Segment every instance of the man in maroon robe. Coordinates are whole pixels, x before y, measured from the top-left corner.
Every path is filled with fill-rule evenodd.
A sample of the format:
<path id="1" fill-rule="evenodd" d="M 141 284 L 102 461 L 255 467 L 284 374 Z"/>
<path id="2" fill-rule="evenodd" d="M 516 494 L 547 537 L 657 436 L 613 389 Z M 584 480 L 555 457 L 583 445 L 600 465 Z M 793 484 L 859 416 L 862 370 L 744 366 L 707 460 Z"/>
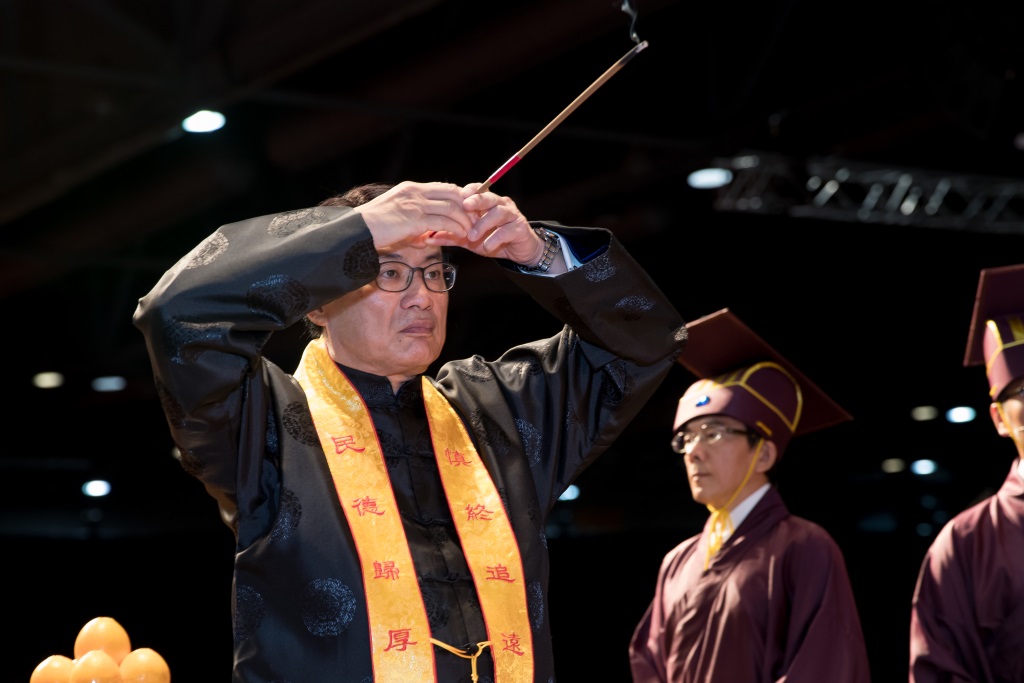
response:
<path id="1" fill-rule="evenodd" d="M 964 365 L 986 364 L 991 401 L 988 412 L 999 435 L 1011 439 L 1017 452 L 999 491 L 956 515 L 937 535 L 923 560 L 913 597 L 911 614 L 909 679 L 911 683 L 1018 683 L 1024 680 L 1024 460 L 1024 264 L 981 270 Z"/>
<path id="2" fill-rule="evenodd" d="M 821 526 L 790 514 L 772 482 L 772 469 L 793 436 L 851 419 L 849 415 L 726 308 L 690 324 L 690 342 L 678 360 L 700 379 L 688 388 L 680 400 L 674 426 L 673 450 L 683 455 L 692 497 L 712 511 L 702 533 L 686 540 L 665 555 L 658 574 L 654 596 L 629 645 L 633 683 L 867 683 L 871 678 L 860 620 L 841 549 Z"/>

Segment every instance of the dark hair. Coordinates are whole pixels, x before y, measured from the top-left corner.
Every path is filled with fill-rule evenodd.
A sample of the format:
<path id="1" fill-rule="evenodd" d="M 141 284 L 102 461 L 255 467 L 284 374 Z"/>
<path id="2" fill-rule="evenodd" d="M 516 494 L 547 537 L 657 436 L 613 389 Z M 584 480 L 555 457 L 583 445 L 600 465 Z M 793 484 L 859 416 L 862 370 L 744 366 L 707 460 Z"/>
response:
<path id="1" fill-rule="evenodd" d="M 341 194 L 334 195 L 320 202 L 317 206 L 336 206 L 355 207 L 364 204 L 381 195 L 393 187 L 393 184 L 383 183 L 370 183 L 354 187 Z"/>
<path id="2" fill-rule="evenodd" d="M 331 196 L 321 201 L 317 206 L 350 207 L 356 207 L 366 203 L 379 196 L 390 189 L 395 185 L 386 183 L 369 183 L 354 187 L 342 193 Z M 306 335 L 311 339 L 320 338 L 323 329 L 305 316 L 302 320 Z"/>
<path id="3" fill-rule="evenodd" d="M 1007 383 L 1000 394 L 996 397 L 995 402 L 1002 403 L 1014 396 L 1023 392 L 1024 392 L 1024 382 L 1020 382 L 1020 377 L 1016 377 Z"/>

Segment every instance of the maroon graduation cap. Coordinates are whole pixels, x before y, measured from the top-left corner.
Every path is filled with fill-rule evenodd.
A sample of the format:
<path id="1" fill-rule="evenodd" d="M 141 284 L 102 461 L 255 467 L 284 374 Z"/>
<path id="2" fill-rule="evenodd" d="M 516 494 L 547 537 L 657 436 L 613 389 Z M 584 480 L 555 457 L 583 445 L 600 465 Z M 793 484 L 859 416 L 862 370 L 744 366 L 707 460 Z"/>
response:
<path id="1" fill-rule="evenodd" d="M 806 433 L 851 420 L 851 416 L 794 366 L 730 311 L 727 307 L 688 324 L 689 339 L 677 361 L 700 379 L 689 387 L 679 400 L 674 426 L 675 432 L 693 418 L 709 415 L 726 415 L 741 421 L 767 439 L 774 440 L 780 456 L 792 436 Z"/>
<path id="2" fill-rule="evenodd" d="M 985 364 L 992 401 L 998 400 L 1003 390 L 1017 378 L 1024 376 L 1024 264 L 985 269 L 981 271 L 969 333 L 964 365 L 969 366 Z"/>

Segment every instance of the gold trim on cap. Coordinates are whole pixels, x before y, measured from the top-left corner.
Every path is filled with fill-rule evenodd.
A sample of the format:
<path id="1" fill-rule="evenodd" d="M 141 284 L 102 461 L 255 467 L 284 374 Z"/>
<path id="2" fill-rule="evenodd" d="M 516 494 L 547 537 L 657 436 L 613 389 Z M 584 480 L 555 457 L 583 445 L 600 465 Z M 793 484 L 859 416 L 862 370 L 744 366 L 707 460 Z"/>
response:
<path id="1" fill-rule="evenodd" d="M 999 321 L 992 319 L 986 320 L 986 328 L 996 342 L 996 347 L 986 360 L 985 367 L 986 375 L 990 375 L 995 361 L 1005 350 L 1019 346 L 1024 345 L 1024 320 L 1019 316 L 1004 316 L 999 319 L 1004 320 L 1012 338 L 1008 341 L 1004 341 L 1000 329 Z M 989 391 L 990 395 L 993 399 L 997 398 L 996 386 L 992 386 Z"/>
<path id="2" fill-rule="evenodd" d="M 722 387 L 741 386 L 779 417 L 786 426 L 794 433 L 802 415 L 803 405 L 803 395 L 799 384 L 794 378 L 784 367 L 777 363 L 769 361 L 763 361 L 743 369 L 735 371 L 704 381 Z M 764 368 L 771 368 L 776 369 L 792 382 L 796 392 L 797 404 L 794 416 L 792 420 L 786 417 L 783 412 L 763 395 L 755 390 L 747 383 L 752 374 Z M 770 430 L 766 430 L 770 434 Z"/>

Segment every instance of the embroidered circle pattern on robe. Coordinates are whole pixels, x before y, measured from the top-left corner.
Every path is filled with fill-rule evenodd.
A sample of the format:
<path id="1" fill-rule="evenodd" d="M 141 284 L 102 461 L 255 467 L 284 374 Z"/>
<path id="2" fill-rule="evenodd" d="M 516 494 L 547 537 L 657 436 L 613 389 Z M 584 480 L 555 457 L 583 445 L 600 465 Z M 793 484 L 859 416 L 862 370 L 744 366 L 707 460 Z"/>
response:
<path id="1" fill-rule="evenodd" d="M 616 269 L 609 254 L 606 252 L 582 265 L 581 268 L 586 279 L 591 282 L 598 282 L 606 280 L 614 276 Z"/>
<path id="2" fill-rule="evenodd" d="M 331 215 L 325 209 L 314 207 L 280 214 L 274 217 L 268 225 L 267 233 L 272 236 L 281 238 L 289 236 L 304 228 L 321 225 L 331 220 Z"/>
<path id="3" fill-rule="evenodd" d="M 292 438 L 301 443 L 310 446 L 319 446 L 320 442 L 310 413 L 306 407 L 300 403 L 296 402 L 288 405 L 282 413 L 282 424 L 285 430 Z"/>
<path id="4" fill-rule="evenodd" d="M 545 619 L 545 612 L 543 591 L 541 585 L 538 581 L 529 581 L 527 587 L 528 612 L 532 627 L 536 631 L 542 629 Z"/>
<path id="5" fill-rule="evenodd" d="M 610 407 L 616 407 L 621 401 L 623 395 L 615 384 L 609 381 L 601 382 L 599 399 L 602 403 Z"/>
<path id="6" fill-rule="evenodd" d="M 510 438 L 490 416 L 480 410 L 474 410 L 469 417 L 471 426 L 478 438 L 498 456 L 506 456 L 510 450 Z"/>
<path id="7" fill-rule="evenodd" d="M 511 377 L 517 375 L 521 378 L 525 378 L 531 375 L 536 375 L 542 371 L 537 360 L 532 358 L 527 360 L 517 361 L 504 366 L 503 371 L 506 375 Z"/>
<path id="8" fill-rule="evenodd" d="M 229 242 L 228 238 L 221 232 L 214 232 L 198 245 L 188 254 L 181 260 L 181 270 L 189 270 L 208 265 L 213 262 L 216 258 L 228 248 Z"/>
<path id="9" fill-rule="evenodd" d="M 432 582 L 419 580 L 419 585 L 423 601 L 427 616 L 431 629 L 439 629 L 445 627 L 448 623 L 450 616 L 450 605 L 442 598 L 440 593 Z"/>
<path id="10" fill-rule="evenodd" d="M 373 279 L 380 273 L 380 260 L 373 242 L 372 238 L 357 243 L 345 254 L 342 264 L 343 273 L 350 279 L 356 280 Z"/>
<path id="11" fill-rule="evenodd" d="M 247 639 L 258 630 L 262 622 L 265 609 L 262 595 L 250 586 L 241 585 L 236 589 L 235 598 L 234 629 L 234 640 L 237 644 Z"/>
<path id="12" fill-rule="evenodd" d="M 273 410 L 273 406 L 269 406 L 268 410 L 265 434 L 266 452 L 271 455 L 278 455 L 280 451 L 280 447 L 276 417 Z"/>
<path id="13" fill-rule="evenodd" d="M 194 361 L 207 348 L 217 348 L 217 342 L 225 336 L 218 330 L 220 323 L 205 323 L 187 321 L 176 319 L 165 328 L 166 340 L 170 353 L 170 361 L 179 364 L 184 364 L 188 361 Z"/>
<path id="14" fill-rule="evenodd" d="M 247 303 L 251 311 L 256 315 L 274 321 L 283 326 L 300 317 L 310 310 L 309 293 L 301 283 L 284 275 L 275 275 L 252 284 L 246 294 Z"/>
<path id="15" fill-rule="evenodd" d="M 642 318 L 643 314 L 653 309 L 655 303 L 646 296 L 632 295 L 619 300 L 614 307 L 615 310 L 624 321 L 634 321 Z"/>
<path id="16" fill-rule="evenodd" d="M 410 454 L 407 447 L 400 439 L 390 432 L 382 430 L 378 430 L 378 439 L 384 458 L 387 469 L 394 471 Z"/>
<path id="17" fill-rule="evenodd" d="M 601 383 L 599 397 L 600 402 L 612 407 L 616 406 L 633 391 L 634 379 L 626 372 L 626 363 L 619 358 L 605 366 L 604 370 L 611 378 Z"/>
<path id="18" fill-rule="evenodd" d="M 298 526 L 302 512 L 300 500 L 294 492 L 286 488 L 282 492 L 279 510 L 269 537 L 270 544 L 288 539 Z"/>
<path id="19" fill-rule="evenodd" d="M 354 619 L 356 608 L 356 598 L 351 588 L 338 579 L 321 579 L 312 580 L 307 586 L 302 606 L 302 619 L 308 631 L 314 636 L 323 637 L 337 636 L 343 632 Z"/>
<path id="20" fill-rule="evenodd" d="M 451 542 L 451 537 L 445 525 L 452 523 L 447 520 L 441 520 L 433 523 L 421 520 L 421 523 L 425 524 L 424 531 L 428 541 L 440 552 L 445 546 Z"/>
<path id="21" fill-rule="evenodd" d="M 363 397 L 364 402 L 369 406 L 380 405 L 389 405 L 395 401 L 395 397 L 390 387 L 390 384 L 378 383 L 371 383 L 362 389 Z M 401 391 L 400 395 L 407 392 Z"/>
<path id="22" fill-rule="evenodd" d="M 515 422 L 517 430 L 520 435 L 528 462 L 531 467 L 535 467 L 540 463 L 541 455 L 541 434 L 533 425 L 522 419 L 517 418 Z"/>
<path id="23" fill-rule="evenodd" d="M 575 406 L 572 402 L 567 403 L 566 413 L 564 421 L 564 427 L 566 431 L 574 429 L 581 424 L 579 417 L 576 413 Z"/>
<path id="24" fill-rule="evenodd" d="M 405 408 L 413 406 L 422 406 L 423 402 L 423 397 L 419 379 L 415 379 L 404 383 L 397 395 L 391 395 L 390 400 L 394 401 L 398 408 Z M 386 389 L 388 385 L 384 385 Z"/>
<path id="25" fill-rule="evenodd" d="M 470 381 L 477 383 L 489 382 L 493 379 L 491 371 L 483 362 L 479 356 L 475 356 L 471 359 L 469 364 L 461 364 L 456 366 L 456 370 L 461 376 Z"/>

